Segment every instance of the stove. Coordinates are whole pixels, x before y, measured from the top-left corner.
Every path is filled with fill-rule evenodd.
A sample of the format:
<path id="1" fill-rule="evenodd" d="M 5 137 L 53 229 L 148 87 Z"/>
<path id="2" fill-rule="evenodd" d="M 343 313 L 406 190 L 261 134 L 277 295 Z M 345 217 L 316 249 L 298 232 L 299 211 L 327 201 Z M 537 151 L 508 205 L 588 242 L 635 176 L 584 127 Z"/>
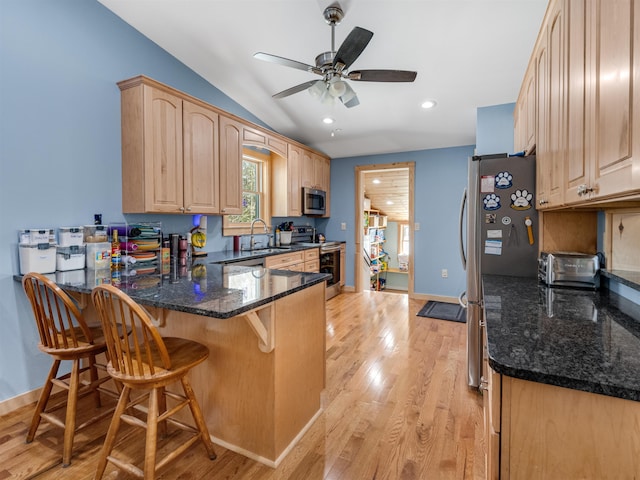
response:
<path id="1" fill-rule="evenodd" d="M 316 242 L 316 231 L 314 227 L 306 226 L 294 226 L 292 234 L 292 245 L 296 245 L 314 247 L 319 247 L 320 253 L 320 273 L 330 273 L 333 277 L 327 280 L 325 294 L 326 299 L 331 298 L 341 292 L 341 273 L 340 242 L 334 241 Z"/>

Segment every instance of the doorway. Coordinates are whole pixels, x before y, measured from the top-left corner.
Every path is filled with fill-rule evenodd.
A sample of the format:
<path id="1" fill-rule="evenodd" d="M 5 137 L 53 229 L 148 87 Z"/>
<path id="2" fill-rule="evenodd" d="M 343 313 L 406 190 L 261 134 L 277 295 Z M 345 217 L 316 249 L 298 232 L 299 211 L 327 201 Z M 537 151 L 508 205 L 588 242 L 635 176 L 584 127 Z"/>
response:
<path id="1" fill-rule="evenodd" d="M 356 211 L 355 266 L 355 288 L 357 292 L 367 290 L 384 291 L 406 291 L 411 298 L 414 292 L 414 229 L 414 162 L 357 166 L 355 172 Z"/>

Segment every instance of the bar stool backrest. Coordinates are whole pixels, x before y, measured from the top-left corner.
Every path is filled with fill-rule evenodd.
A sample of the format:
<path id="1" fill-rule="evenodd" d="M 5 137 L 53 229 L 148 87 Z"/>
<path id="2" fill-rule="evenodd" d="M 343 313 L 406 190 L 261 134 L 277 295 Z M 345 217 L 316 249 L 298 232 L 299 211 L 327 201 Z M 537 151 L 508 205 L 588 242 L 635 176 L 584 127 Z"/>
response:
<path id="1" fill-rule="evenodd" d="M 90 349 L 94 343 L 94 339 L 90 330 L 87 325 L 81 312 L 69 295 L 53 282 L 42 274 L 31 272 L 24 276 L 22 282 L 25 293 L 31 304 L 37 326 L 41 344 L 39 349 L 50 354 L 76 353 L 85 349 Z"/>
<path id="2" fill-rule="evenodd" d="M 149 313 L 140 305 L 119 289 L 110 285 L 101 285 L 94 288 L 92 292 L 92 299 L 101 321 L 110 358 L 111 374 L 123 378 L 133 378 L 150 379 L 158 374 L 171 369 L 171 360 L 164 343 L 157 329 L 153 324 Z"/>

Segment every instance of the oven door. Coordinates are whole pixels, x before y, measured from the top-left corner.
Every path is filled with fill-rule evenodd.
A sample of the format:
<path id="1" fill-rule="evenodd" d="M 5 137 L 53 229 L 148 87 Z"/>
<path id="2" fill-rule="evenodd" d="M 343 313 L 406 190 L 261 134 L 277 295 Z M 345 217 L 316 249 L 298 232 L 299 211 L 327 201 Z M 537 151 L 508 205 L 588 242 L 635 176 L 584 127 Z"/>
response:
<path id="1" fill-rule="evenodd" d="M 320 255 L 320 273 L 327 273 L 331 274 L 331 278 L 326 281 L 326 300 L 340 293 L 340 245 L 321 248 Z"/>

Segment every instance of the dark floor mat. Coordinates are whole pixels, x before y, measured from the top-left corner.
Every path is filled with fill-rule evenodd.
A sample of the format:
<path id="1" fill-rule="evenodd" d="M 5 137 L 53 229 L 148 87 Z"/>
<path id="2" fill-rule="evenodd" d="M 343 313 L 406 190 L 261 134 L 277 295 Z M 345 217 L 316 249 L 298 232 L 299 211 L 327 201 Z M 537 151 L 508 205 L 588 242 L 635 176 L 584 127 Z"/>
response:
<path id="1" fill-rule="evenodd" d="M 466 322 L 466 311 L 459 304 L 434 301 L 428 301 L 417 314 L 418 316 L 460 322 Z"/>

